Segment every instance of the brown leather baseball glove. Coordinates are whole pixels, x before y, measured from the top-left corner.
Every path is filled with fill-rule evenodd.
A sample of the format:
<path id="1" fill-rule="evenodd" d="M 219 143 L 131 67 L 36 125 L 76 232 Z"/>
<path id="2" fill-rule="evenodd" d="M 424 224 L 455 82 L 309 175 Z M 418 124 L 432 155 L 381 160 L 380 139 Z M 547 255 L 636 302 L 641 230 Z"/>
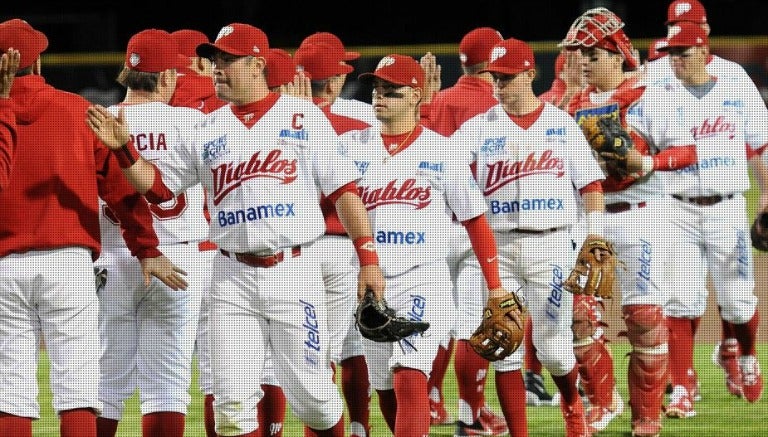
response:
<path id="1" fill-rule="evenodd" d="M 590 115 L 580 118 L 579 123 L 581 128 L 590 145 L 599 157 L 603 159 L 606 165 L 606 170 L 608 173 L 618 177 L 624 177 L 629 174 L 627 167 L 627 153 L 634 145 L 629 134 L 622 126 L 620 120 L 614 117 L 602 117 L 594 115 Z"/>
<path id="2" fill-rule="evenodd" d="M 562 286 L 569 292 L 576 294 L 594 295 L 606 299 L 612 298 L 616 273 L 617 261 L 612 243 L 602 238 L 590 235 L 584 242 L 577 257 L 575 265 L 569 276 Z M 596 253 L 600 254 L 599 260 Z"/>
<path id="3" fill-rule="evenodd" d="M 520 299 L 515 293 L 509 293 L 501 297 L 489 298 L 484 309 L 483 318 L 480 324 L 470 338 L 470 344 L 477 354 L 489 361 L 502 360 L 517 350 L 523 341 L 524 335 L 524 324 L 527 312 Z"/>

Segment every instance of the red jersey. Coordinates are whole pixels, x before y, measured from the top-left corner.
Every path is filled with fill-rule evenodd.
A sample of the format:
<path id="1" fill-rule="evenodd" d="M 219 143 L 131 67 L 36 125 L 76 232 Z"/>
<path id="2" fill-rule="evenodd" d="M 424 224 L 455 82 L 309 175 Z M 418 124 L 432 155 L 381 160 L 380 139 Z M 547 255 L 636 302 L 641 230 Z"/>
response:
<path id="1" fill-rule="evenodd" d="M 172 106 L 193 108 L 207 114 L 227 104 L 227 102 L 219 99 L 216 95 L 212 77 L 200 75 L 194 71 L 186 68 L 181 70 L 177 78 L 177 84 L 173 95 L 169 103 Z"/>
<path id="2" fill-rule="evenodd" d="M 10 96 L 16 107 L 18 143 L 9 184 L 0 194 L 0 257 L 13 253 L 78 246 L 90 249 L 94 260 L 98 258 L 101 249 L 99 219 L 99 195 L 112 208 L 123 225 L 123 235 L 132 254 L 140 258 L 155 257 L 161 255 L 157 248 L 158 240 L 152 228 L 152 217 L 145 199 L 129 184 L 112 153 L 97 138 L 85 122 L 86 111 L 90 103 L 79 95 L 58 90 L 47 84 L 42 76 L 29 75 L 15 78 Z"/>
<path id="3" fill-rule="evenodd" d="M 499 103 L 493 95 L 493 84 L 477 77 L 463 75 L 459 78 L 456 84 L 437 93 L 429 105 L 422 105 L 421 123 L 444 136 L 450 136 L 466 121 L 478 114 L 482 113 Z"/>
<path id="4" fill-rule="evenodd" d="M 313 102 L 319 106 L 331 123 L 335 131 L 339 135 L 352 130 L 362 130 L 371 126 L 363 121 L 331 112 L 331 104 L 322 105 L 326 100 L 318 98 L 313 98 Z M 326 234 L 347 236 L 347 234 L 339 218 L 334 205 L 327 196 L 322 195 L 320 205 L 325 220 L 326 228 Z"/>
<path id="5" fill-rule="evenodd" d="M 7 98 L 0 98 L 0 192 L 8 185 L 16 146 L 16 124 L 15 115 L 13 109 L 13 102 Z"/>
<path id="6" fill-rule="evenodd" d="M 545 92 L 538 96 L 541 101 L 547 102 L 555 106 L 559 106 L 562 101 L 566 91 L 567 87 L 566 83 L 562 79 L 556 78 L 553 82 L 551 88 Z"/>

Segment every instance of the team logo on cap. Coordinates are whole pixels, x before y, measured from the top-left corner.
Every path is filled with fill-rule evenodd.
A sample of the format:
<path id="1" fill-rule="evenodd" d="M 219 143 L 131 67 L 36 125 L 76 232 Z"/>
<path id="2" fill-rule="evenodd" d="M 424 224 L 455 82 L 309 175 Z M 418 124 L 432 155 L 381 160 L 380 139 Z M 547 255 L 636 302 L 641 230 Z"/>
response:
<path id="1" fill-rule="evenodd" d="M 393 65 L 394 65 L 396 61 L 393 57 L 389 56 L 385 56 L 385 57 L 381 59 L 376 68 L 376 70 Z"/>
<path id="2" fill-rule="evenodd" d="M 679 17 L 687 12 L 689 12 L 692 8 L 691 4 L 686 2 L 680 2 L 682 3 L 678 3 L 675 7 L 675 15 Z"/>
<path id="3" fill-rule="evenodd" d="M 224 37 L 228 36 L 234 32 L 234 28 L 233 27 L 228 25 L 228 26 L 223 27 L 218 34 L 216 40 L 217 41 Z"/>
<path id="4" fill-rule="evenodd" d="M 668 39 L 669 39 L 675 36 L 681 32 L 681 30 L 680 26 L 674 25 L 675 26 L 670 26 L 668 32 Z"/>
<path id="5" fill-rule="evenodd" d="M 135 53 L 131 53 L 130 57 L 129 58 L 129 62 L 131 66 L 131 67 L 135 67 L 140 63 L 141 59 L 139 54 Z"/>
<path id="6" fill-rule="evenodd" d="M 507 51 L 505 47 L 494 47 L 492 51 L 490 56 L 491 62 L 493 62 L 506 55 Z"/>

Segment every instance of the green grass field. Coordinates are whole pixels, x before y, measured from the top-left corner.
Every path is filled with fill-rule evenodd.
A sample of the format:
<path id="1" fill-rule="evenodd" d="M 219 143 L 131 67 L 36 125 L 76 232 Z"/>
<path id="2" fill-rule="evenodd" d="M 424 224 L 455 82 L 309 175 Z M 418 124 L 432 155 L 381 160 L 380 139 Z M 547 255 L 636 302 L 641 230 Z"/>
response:
<path id="1" fill-rule="evenodd" d="M 725 387 L 722 370 L 709 360 L 713 345 L 697 344 L 694 362 L 701 381 L 703 399 L 696 404 L 697 417 L 687 419 L 665 419 L 663 436 L 753 436 L 768 435 L 768 402 L 766 398 L 755 404 L 749 404 L 728 394 Z M 47 382 L 48 368 L 47 358 L 43 352 L 38 377 L 40 384 L 40 398 L 42 410 L 42 419 L 34 423 L 34 435 L 43 437 L 58 436 L 58 421 L 51 408 L 51 393 Z M 551 407 L 528 407 L 529 434 L 533 437 L 552 437 L 565 435 L 559 408 Z M 199 394 L 195 380 L 191 389 L 193 400 L 189 410 L 185 437 L 205 437 L 203 426 L 202 398 Z M 118 432 L 118 437 L 140 437 L 141 431 L 136 394 L 127 405 L 126 414 L 121 422 Z M 624 342 L 611 343 L 614 354 L 617 379 L 621 395 L 627 400 L 626 370 L 629 359 L 625 357 L 629 345 Z M 628 405 L 623 415 L 611 423 L 608 429 L 597 435 L 609 437 L 629 436 L 630 416 Z M 391 436 L 378 409 L 376 395 L 371 406 L 372 413 L 373 437 Z M 450 413 L 456 417 L 456 383 L 450 369 L 444 385 Z M 303 435 L 302 425 L 289 412 L 284 435 L 290 437 Z M 488 379 L 489 385 L 486 390 L 486 398 L 495 411 L 499 411 L 491 374 Z M 431 436 L 453 436 L 453 426 L 443 426 L 431 428 Z M 768 363 L 768 344 L 763 343 L 757 348 L 761 363 Z M 550 377 L 546 375 L 545 380 L 551 392 L 555 390 Z"/>

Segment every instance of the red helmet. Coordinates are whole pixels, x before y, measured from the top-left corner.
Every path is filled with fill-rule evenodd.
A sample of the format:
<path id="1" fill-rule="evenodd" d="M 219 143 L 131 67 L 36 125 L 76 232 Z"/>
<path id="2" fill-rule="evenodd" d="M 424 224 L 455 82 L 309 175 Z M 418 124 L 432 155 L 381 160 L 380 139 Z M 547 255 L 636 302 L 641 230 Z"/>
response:
<path id="1" fill-rule="evenodd" d="M 614 12 L 602 7 L 588 10 L 575 20 L 565 37 L 558 46 L 574 50 L 582 48 L 596 47 L 620 54 L 624 57 L 627 68 L 633 70 L 640 64 L 637 55 L 629 39 L 622 29 L 625 24 Z"/>

